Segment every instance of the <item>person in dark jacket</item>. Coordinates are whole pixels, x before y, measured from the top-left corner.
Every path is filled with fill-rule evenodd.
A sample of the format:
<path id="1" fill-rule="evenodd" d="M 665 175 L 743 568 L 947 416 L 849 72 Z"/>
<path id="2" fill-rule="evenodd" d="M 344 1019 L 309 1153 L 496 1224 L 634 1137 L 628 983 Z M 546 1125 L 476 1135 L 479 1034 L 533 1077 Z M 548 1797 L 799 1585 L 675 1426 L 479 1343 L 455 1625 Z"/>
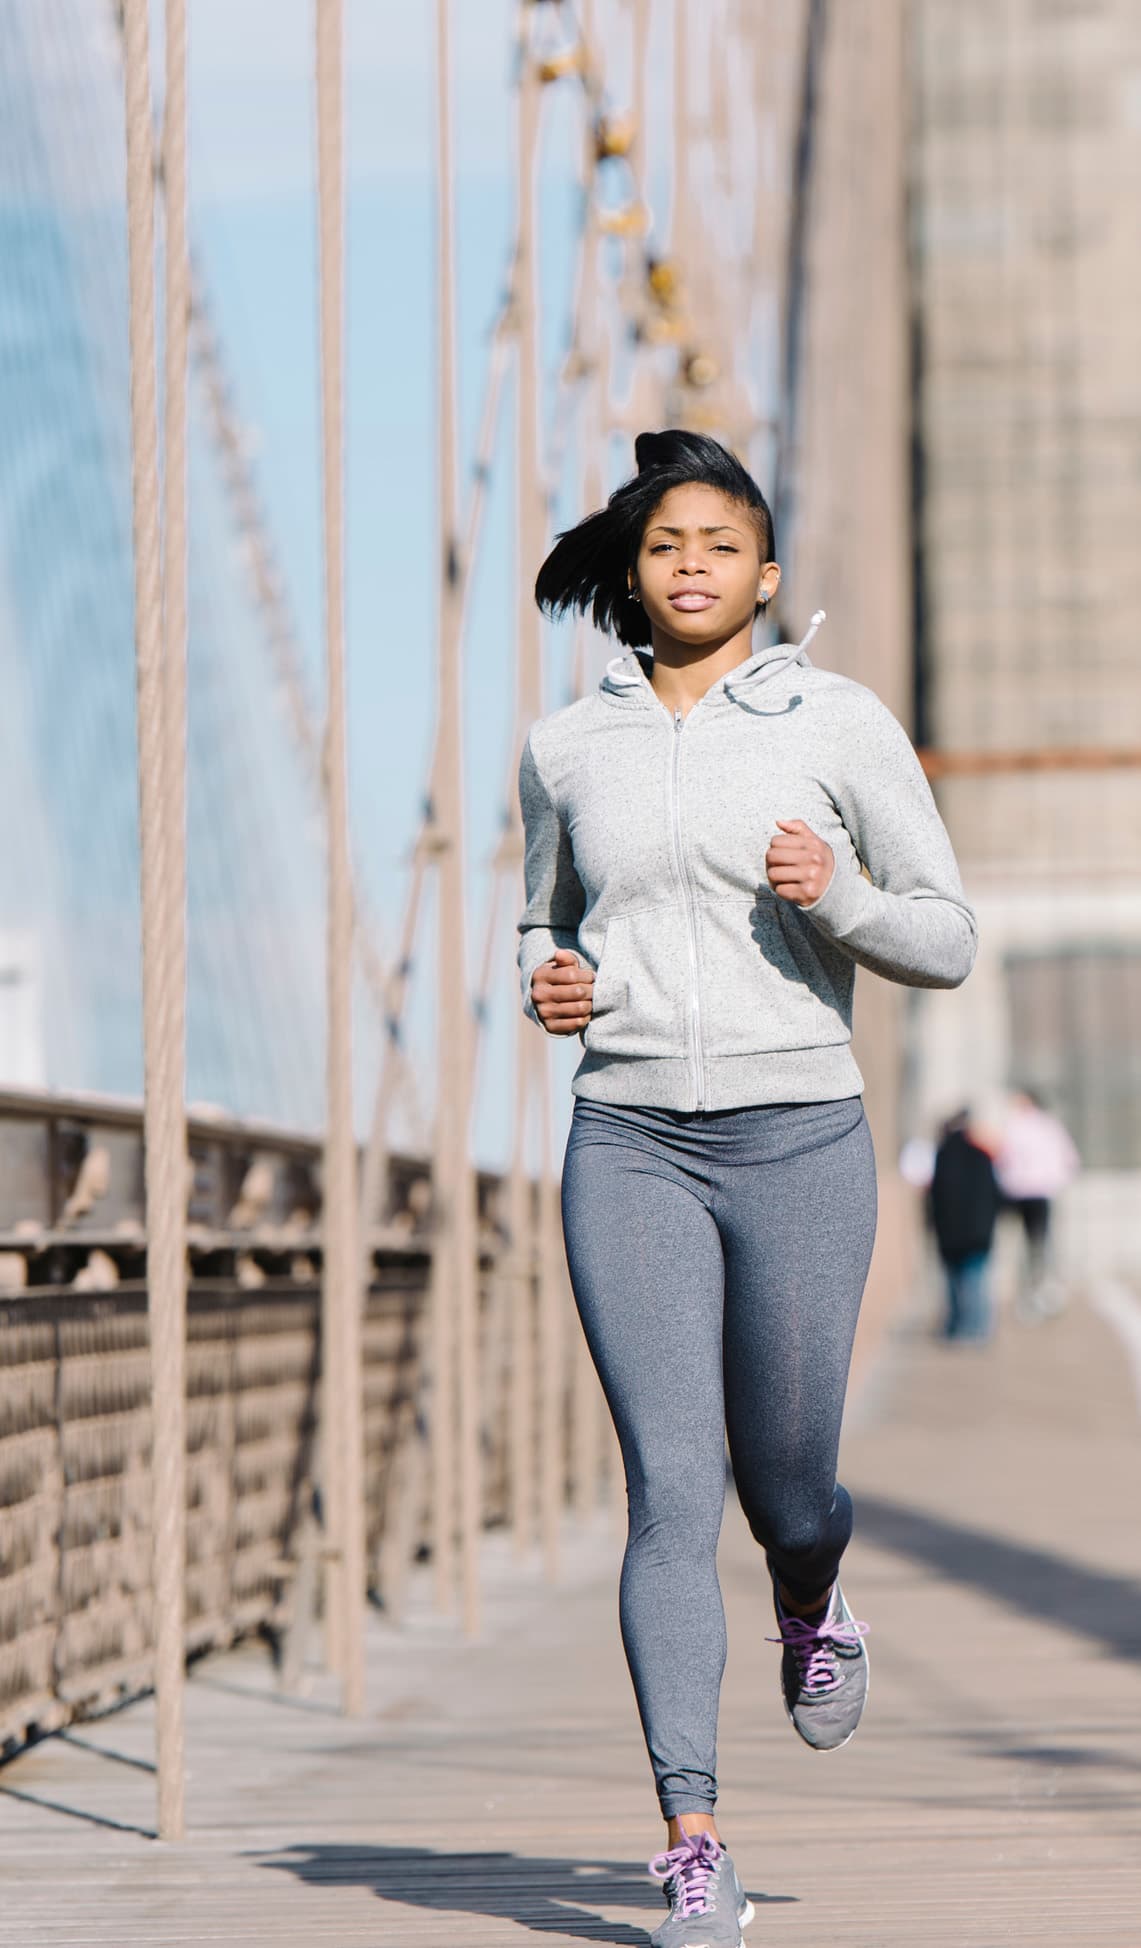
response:
<path id="1" fill-rule="evenodd" d="M 946 1273 L 948 1305 L 944 1331 L 949 1340 L 981 1340 L 988 1337 L 994 1321 L 989 1283 L 989 1265 L 1000 1198 L 991 1155 L 972 1138 L 969 1113 L 965 1108 L 944 1124 L 936 1152 L 930 1195 L 931 1215 L 937 1248 Z"/>

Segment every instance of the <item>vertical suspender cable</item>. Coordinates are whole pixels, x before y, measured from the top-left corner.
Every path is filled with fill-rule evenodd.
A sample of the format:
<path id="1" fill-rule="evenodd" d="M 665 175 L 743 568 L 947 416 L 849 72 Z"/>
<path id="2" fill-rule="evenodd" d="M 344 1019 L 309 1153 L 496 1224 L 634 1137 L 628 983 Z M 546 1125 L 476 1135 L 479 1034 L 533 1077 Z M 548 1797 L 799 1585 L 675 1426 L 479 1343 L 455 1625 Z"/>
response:
<path id="1" fill-rule="evenodd" d="M 633 14 L 633 99 L 636 131 L 635 176 L 640 198 L 645 199 L 648 193 L 649 173 L 648 130 L 650 0 L 633 0 L 632 10 Z M 644 256 L 644 248 L 635 242 L 631 247 L 631 257 L 641 248 Z"/>
<path id="2" fill-rule="evenodd" d="M 179 1122 L 179 1156 L 185 1151 L 184 1078 L 186 995 L 186 667 L 188 627 L 187 434 L 188 333 L 191 298 L 187 219 L 187 85 L 186 0 L 165 0 L 165 94 L 162 153 L 165 229 L 165 313 L 163 506 L 165 518 L 163 588 L 164 634 L 164 680 L 168 833 L 167 875 L 170 912 L 171 1005 L 175 1024 L 172 1044 L 179 1067 L 178 1086 L 173 1099 Z M 178 1199 L 180 1260 L 185 1254 L 185 1198 Z"/>
<path id="3" fill-rule="evenodd" d="M 535 179 L 539 138 L 541 88 L 528 29 L 524 24 L 520 55 L 517 151 L 517 245 L 515 267 L 517 334 L 517 397 L 516 401 L 517 515 L 520 542 L 517 695 L 522 734 L 541 710 L 541 636 L 539 615 L 532 596 L 532 584 L 544 540 L 543 487 L 539 464 L 538 394 L 539 386 L 535 209 Z"/>
<path id="4" fill-rule="evenodd" d="M 170 1169 L 173 1178 L 167 1191 L 170 1265 L 163 1278 L 166 1316 L 161 1337 L 162 1398 L 156 1385 L 157 1424 L 154 1439 L 156 1494 L 162 1494 L 163 1532 L 156 1526 L 156 1611 L 166 1619 L 158 1639 L 164 1669 L 159 1693 L 176 1700 L 165 1736 L 182 1771 L 182 1693 L 185 1647 L 185 1444 L 187 1225 L 188 1158 L 185 1112 L 186 1080 L 186 804 L 188 591 L 187 428 L 189 257 L 187 238 L 187 0 L 166 0 L 163 168 L 165 229 L 164 496 L 163 650 L 164 778 L 166 801 L 166 893 L 165 948 L 169 963 Z M 170 1824 L 183 1822 L 181 1777 L 171 1791 Z"/>
<path id="5" fill-rule="evenodd" d="M 326 710 L 324 757 L 327 817 L 328 902 L 327 915 L 327 1093 L 323 1215 L 323 1451 L 333 1539 L 331 1640 L 345 1710 L 356 1716 L 364 1705 L 364 1547 L 360 1257 L 358 1241 L 358 1195 L 352 1113 L 351 1002 L 353 927 L 348 828 L 344 619 L 343 309 L 344 305 L 343 170 L 343 0 L 316 0 L 316 71 L 325 590 Z"/>
<path id="6" fill-rule="evenodd" d="M 691 90 L 689 55 L 690 22 L 687 0 L 674 0 L 673 101 L 673 176 L 670 219 L 672 254 L 676 265 L 691 279 L 695 272 L 693 253 L 693 209 L 690 100 Z"/>
<path id="7" fill-rule="evenodd" d="M 470 1156 L 470 1110 L 473 1069 L 464 884 L 461 633 L 463 598 L 457 493 L 455 344 L 449 26 L 449 0 L 437 0 L 438 154 L 438 490 L 442 538 L 439 621 L 437 750 L 434 777 L 438 831 L 437 910 L 437 1022 L 438 1076 L 434 1175 L 439 1273 L 433 1277 L 433 1306 L 441 1350 L 446 1337 L 454 1350 L 456 1440 L 451 1465 L 455 1470 L 463 1616 L 465 1631 L 474 1635 L 479 1623 L 478 1549 L 481 1515 L 477 1259 L 475 1179 Z M 433 1394 L 433 1447 L 452 1411 L 452 1403 Z"/>
<path id="8" fill-rule="evenodd" d="M 788 220 L 782 330 L 781 389 L 772 505 L 777 537 L 785 552 L 786 575 L 791 564 L 787 560 L 790 534 L 795 539 L 800 433 L 804 320 L 808 297 L 809 229 L 813 180 L 817 157 L 817 117 L 820 75 L 829 23 L 827 0 L 805 0 L 800 98 L 792 173 L 791 206 Z"/>
<path id="9" fill-rule="evenodd" d="M 603 505 L 610 391 L 608 322 L 603 314 L 599 273 L 600 239 L 595 184 L 595 126 L 588 99 L 584 115 L 582 177 L 588 210 L 582 245 L 581 350 L 587 373 L 579 420 L 578 453 L 583 513 Z M 602 1451 L 602 1394 L 584 1334 L 575 1329 L 571 1370 L 569 1484 L 576 1513 L 591 1514 L 597 1502 Z M 571 690 L 575 701 L 586 693 L 588 649 L 593 633 L 589 620 L 582 616 L 575 626 Z M 580 19 L 584 68 L 595 72 L 595 0 L 584 0 Z M 555 1265 L 564 1300 L 568 1297 L 566 1263 L 561 1254 Z M 636 18 L 635 63 L 640 49 L 636 31 L 645 19 L 644 7 Z M 639 123 L 637 140 L 643 140 Z"/>
<path id="10" fill-rule="evenodd" d="M 607 322 L 602 314 L 599 267 L 601 241 L 596 191 L 595 123 L 588 96 L 584 107 L 583 127 L 582 190 L 588 204 L 582 246 L 580 354 L 586 366 L 587 384 L 583 391 L 577 438 L 579 475 L 582 485 L 583 513 L 599 508 L 603 501 L 609 397 Z M 575 625 L 571 680 L 572 697 L 576 700 L 586 693 L 588 645 L 594 629 L 587 617 L 580 617 Z M 583 66 L 589 73 L 596 70 L 594 0 L 584 0 L 580 26 Z"/>
<path id="11" fill-rule="evenodd" d="M 541 486 L 538 461 L 537 397 L 538 375 L 532 260 L 534 251 L 533 178 L 539 119 L 539 84 L 525 9 L 520 29 L 517 146 L 517 244 L 514 269 L 517 334 L 516 385 L 516 511 L 518 595 L 516 685 L 517 744 L 541 709 L 541 643 L 539 619 L 530 591 L 543 539 L 535 533 L 536 515 L 541 519 Z M 528 1548 L 534 1534 L 535 1341 L 534 1328 L 535 1219 L 527 1173 L 527 1135 L 538 1065 L 547 1058 L 533 1026 L 519 1011 L 516 1026 L 513 1136 L 508 1203 L 512 1250 L 512 1330 L 511 1487 L 513 1528 L 517 1547 Z M 522 833 L 517 833 L 521 858 Z"/>
<path id="12" fill-rule="evenodd" d="M 518 162 L 518 269 L 519 341 L 517 409 L 517 484 L 519 515 L 519 583 L 520 603 L 518 667 L 521 733 L 539 716 L 542 707 L 541 630 L 532 590 L 545 542 L 543 483 L 540 470 L 538 412 L 540 383 L 538 242 L 535 219 L 540 124 L 541 86 L 529 38 L 525 38 L 520 80 L 520 112 Z M 541 1535 L 546 1572 L 553 1580 L 558 1564 L 559 1519 L 563 1495 L 563 1447 L 561 1313 L 555 1267 L 558 1246 L 550 1234 L 554 1216 L 548 1181 L 550 1104 L 549 1051 L 531 1024 L 519 1017 L 524 1059 L 532 1079 L 526 1094 L 539 1120 L 536 1145 L 537 1209 L 533 1212 L 539 1304 L 539 1491 Z"/>
<path id="13" fill-rule="evenodd" d="M 691 152 L 691 80 L 689 60 L 690 22 L 687 0 L 674 0 L 672 123 L 672 175 L 670 217 L 671 255 L 679 277 L 681 306 L 692 330 L 695 296 L 700 288 L 694 244 L 694 203 L 692 183 L 693 158 Z M 672 398 L 667 395 L 667 416 L 680 424 L 690 424 L 690 410 L 694 402 L 692 392 L 674 382 Z M 679 358 L 678 377 L 683 367 Z"/>
<path id="14" fill-rule="evenodd" d="M 183 965 L 181 785 L 184 739 L 179 715 L 182 682 L 172 684 L 163 645 L 157 386 L 154 299 L 154 181 L 147 0 L 125 0 L 124 25 L 130 364 L 145 1083 L 145 1150 L 148 1280 L 151 1347 L 154 1510 L 155 1661 L 159 1835 L 174 1841 L 184 1834 L 185 1314 L 185 1146 L 181 984 Z M 172 7 L 174 95 L 168 104 L 175 183 L 172 196 L 176 254 L 180 231 L 177 201 L 185 196 L 183 38 L 179 13 Z M 177 320 L 168 383 L 172 393 L 184 384 L 185 358 L 178 359 Z M 185 502 L 174 487 L 175 531 L 169 538 L 172 554 L 186 545 L 176 526 Z M 166 647 L 181 657 L 176 606 Z M 184 448 L 170 456 L 175 471 L 184 464 Z M 174 405 L 176 449 L 181 409 Z"/>

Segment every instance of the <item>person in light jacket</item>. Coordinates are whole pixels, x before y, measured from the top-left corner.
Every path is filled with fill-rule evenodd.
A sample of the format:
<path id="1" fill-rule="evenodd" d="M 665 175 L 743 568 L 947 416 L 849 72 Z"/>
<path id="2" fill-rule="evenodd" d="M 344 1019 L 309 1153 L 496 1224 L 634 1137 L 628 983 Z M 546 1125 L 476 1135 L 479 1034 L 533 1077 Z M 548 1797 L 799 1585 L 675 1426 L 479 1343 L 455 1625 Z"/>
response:
<path id="1" fill-rule="evenodd" d="M 1065 1288 L 1051 1270 L 1051 1219 L 1053 1203 L 1068 1187 L 1080 1170 L 1080 1159 L 1068 1131 L 1030 1088 L 1023 1088 L 1013 1092 L 995 1158 L 996 1179 L 1005 1204 L 1019 1216 L 1024 1231 L 1025 1251 L 1016 1304 L 1017 1315 L 1030 1324 L 1058 1313 L 1065 1306 Z"/>
<path id="2" fill-rule="evenodd" d="M 723 1507 L 726 1434 L 737 1491 L 771 1578 L 784 1704 L 797 1733 L 818 1751 L 842 1746 L 857 1728 L 867 1692 L 866 1624 L 853 1618 L 837 1577 L 852 1526 L 852 1502 L 835 1475 L 850 1352 L 876 1226 L 875 1164 L 850 1037 L 855 965 L 910 986 L 955 987 L 972 968 L 977 932 L 945 830 L 906 732 L 870 690 L 811 662 L 803 643 L 754 646 L 754 628 L 779 587 L 771 513 L 757 484 L 730 452 L 706 434 L 669 430 L 638 435 L 636 475 L 557 541 L 536 578 L 536 600 L 548 614 L 585 613 L 623 645 L 596 692 L 532 725 L 519 766 L 527 887 L 518 952 L 524 1010 L 551 1035 L 582 1038 L 562 1184 L 563 1227 L 575 1300 L 622 1446 L 630 1525 L 620 1585 L 620 1624 L 668 1841 L 650 1869 L 664 1883 L 668 1915 L 652 1938 L 657 1948 L 737 1947 L 752 1910 L 717 1827 L 715 1741 L 726 1632 L 715 1558 Z"/>

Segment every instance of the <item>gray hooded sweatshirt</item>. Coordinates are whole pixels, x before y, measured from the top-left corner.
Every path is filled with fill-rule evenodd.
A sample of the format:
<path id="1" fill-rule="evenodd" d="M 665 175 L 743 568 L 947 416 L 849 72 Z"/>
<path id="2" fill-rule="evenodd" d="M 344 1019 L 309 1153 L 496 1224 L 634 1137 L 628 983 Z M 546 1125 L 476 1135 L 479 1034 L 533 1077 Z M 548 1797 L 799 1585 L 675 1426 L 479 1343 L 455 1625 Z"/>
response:
<path id="1" fill-rule="evenodd" d="M 845 1098 L 863 1090 L 850 1042 L 855 963 L 910 987 L 955 987 L 971 969 L 978 938 L 949 840 L 914 750 L 900 724 L 869 689 L 812 664 L 805 648 L 765 647 L 711 687 L 684 719 L 661 704 L 636 653 L 613 659 L 597 692 L 535 723 L 523 751 L 519 784 L 524 825 L 526 906 L 517 928 L 524 1009 L 535 1019 L 531 977 L 558 947 L 571 949 L 595 970 L 592 1016 L 572 1086 L 575 1094 L 604 1102 L 692 1111 Z M 779 819 L 801 819 L 833 848 L 835 871 L 822 897 L 799 908 L 771 892 L 763 860 Z"/>

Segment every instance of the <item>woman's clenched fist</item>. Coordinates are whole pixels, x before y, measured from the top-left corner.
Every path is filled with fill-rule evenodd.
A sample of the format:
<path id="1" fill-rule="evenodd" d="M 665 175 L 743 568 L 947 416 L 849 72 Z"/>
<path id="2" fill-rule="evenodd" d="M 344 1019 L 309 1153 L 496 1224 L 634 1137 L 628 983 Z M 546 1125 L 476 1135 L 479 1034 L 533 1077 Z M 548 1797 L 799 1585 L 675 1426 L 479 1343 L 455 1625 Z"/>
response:
<path id="1" fill-rule="evenodd" d="M 580 1032 L 591 1020 L 594 971 L 581 963 L 573 950 L 557 949 L 552 959 L 542 964 L 532 976 L 531 992 L 536 1011 L 544 1028 L 551 1034 L 566 1035 Z"/>
<path id="2" fill-rule="evenodd" d="M 807 906 L 820 899 L 833 877 L 835 862 L 831 847 L 802 820 L 777 820 L 778 834 L 770 843 L 765 858 L 768 881 L 776 895 L 798 906 Z"/>

